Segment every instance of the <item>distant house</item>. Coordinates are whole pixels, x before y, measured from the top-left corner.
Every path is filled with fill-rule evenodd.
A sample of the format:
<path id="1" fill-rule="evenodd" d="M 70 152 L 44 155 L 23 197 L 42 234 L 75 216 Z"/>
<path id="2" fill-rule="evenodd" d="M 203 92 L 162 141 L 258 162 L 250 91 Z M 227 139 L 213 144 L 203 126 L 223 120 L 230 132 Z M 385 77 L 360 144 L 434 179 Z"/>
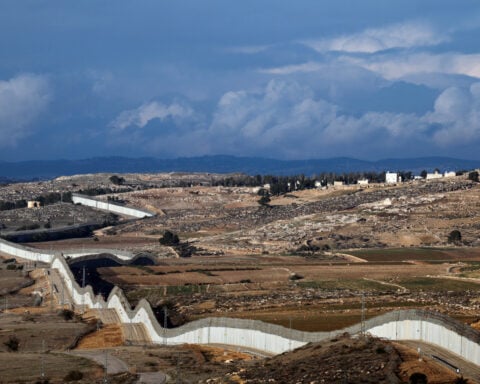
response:
<path id="1" fill-rule="evenodd" d="M 452 171 L 448 172 L 446 172 L 444 173 L 444 177 L 454 177 L 456 176 L 456 172 Z"/>
<path id="2" fill-rule="evenodd" d="M 334 181 L 333 186 L 336 187 L 343 186 L 344 184 L 344 182 L 342 181 Z"/>
<path id="3" fill-rule="evenodd" d="M 426 178 L 426 180 L 438 179 L 443 178 L 443 175 L 437 171 L 433 172 L 435 173 L 427 173 Z"/>
<path id="4" fill-rule="evenodd" d="M 41 202 L 39 201 L 28 201 L 27 204 L 27 208 L 37 208 L 41 206 Z"/>
<path id="5" fill-rule="evenodd" d="M 389 184 L 394 184 L 402 181 L 400 176 L 396 173 L 390 172 L 386 172 L 385 177 L 385 182 Z"/>
<path id="6" fill-rule="evenodd" d="M 367 185 L 369 184 L 369 180 L 367 179 L 359 179 L 357 182 L 358 185 Z"/>
<path id="7" fill-rule="evenodd" d="M 314 186 L 315 184 L 315 188 L 320 188 L 322 187 L 322 183 L 320 181 L 316 180 Z"/>

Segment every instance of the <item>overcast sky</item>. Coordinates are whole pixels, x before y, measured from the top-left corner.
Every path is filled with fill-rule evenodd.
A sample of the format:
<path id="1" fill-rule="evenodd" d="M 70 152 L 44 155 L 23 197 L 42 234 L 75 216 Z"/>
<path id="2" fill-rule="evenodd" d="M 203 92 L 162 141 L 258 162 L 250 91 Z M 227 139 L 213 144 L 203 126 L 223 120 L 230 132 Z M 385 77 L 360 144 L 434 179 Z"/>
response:
<path id="1" fill-rule="evenodd" d="M 79 158 L 116 155 L 134 157 L 153 156 L 161 158 L 218 154 L 294 159 L 346 156 L 368 159 L 441 155 L 480 160 L 480 2 L 476 0 L 407 0 L 397 1 L 375 0 L 165 0 L 86 0 L 82 1 L 26 0 L 0 0 L 0 160 Z"/>

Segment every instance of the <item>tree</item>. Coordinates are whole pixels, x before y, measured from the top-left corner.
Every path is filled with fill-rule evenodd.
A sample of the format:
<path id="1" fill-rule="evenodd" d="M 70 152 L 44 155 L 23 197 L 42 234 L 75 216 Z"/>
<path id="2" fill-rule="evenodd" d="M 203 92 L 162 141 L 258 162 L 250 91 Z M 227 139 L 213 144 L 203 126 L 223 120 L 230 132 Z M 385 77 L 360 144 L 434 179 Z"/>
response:
<path id="1" fill-rule="evenodd" d="M 268 193 L 266 194 L 261 196 L 259 200 L 258 201 L 259 204 L 263 206 L 268 206 L 271 200 Z"/>
<path id="2" fill-rule="evenodd" d="M 448 236 L 448 243 L 458 244 L 461 242 L 462 238 L 460 231 L 456 230 L 452 230 Z"/>
<path id="3" fill-rule="evenodd" d="M 180 242 L 178 235 L 168 230 L 166 230 L 163 236 L 159 240 L 160 244 L 168 246 L 174 246 L 179 244 Z"/>
<path id="4" fill-rule="evenodd" d="M 473 171 L 468 174 L 468 179 L 475 182 L 479 182 L 479 173 L 477 171 Z"/>
<path id="5" fill-rule="evenodd" d="M 10 338 L 3 344 L 8 347 L 9 352 L 17 352 L 19 347 L 19 339 L 14 335 L 12 335 L 8 337 Z"/>
<path id="6" fill-rule="evenodd" d="M 420 175 L 424 180 L 427 176 L 427 172 L 426 170 L 422 170 L 420 174 Z"/>
<path id="7" fill-rule="evenodd" d="M 109 179 L 113 184 L 118 185 L 122 185 L 125 181 L 125 179 L 116 175 L 112 175 Z"/>

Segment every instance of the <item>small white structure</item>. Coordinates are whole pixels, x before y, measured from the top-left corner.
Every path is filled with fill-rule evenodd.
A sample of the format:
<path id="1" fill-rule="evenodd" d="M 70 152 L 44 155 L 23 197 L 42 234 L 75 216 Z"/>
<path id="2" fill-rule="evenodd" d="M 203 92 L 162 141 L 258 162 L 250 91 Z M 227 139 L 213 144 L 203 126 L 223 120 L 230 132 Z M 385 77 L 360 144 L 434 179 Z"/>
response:
<path id="1" fill-rule="evenodd" d="M 271 189 L 271 185 L 268 183 L 267 183 L 263 185 L 263 188 L 267 190 L 270 190 Z"/>
<path id="2" fill-rule="evenodd" d="M 444 173 L 444 177 L 454 177 L 456 176 L 456 172 L 452 171 L 448 172 L 446 172 Z"/>
<path id="3" fill-rule="evenodd" d="M 357 182 L 358 185 L 367 185 L 369 184 L 369 180 L 367 179 L 359 179 Z"/>
<path id="4" fill-rule="evenodd" d="M 438 179 L 443 178 L 443 175 L 437 171 L 433 172 L 435 173 L 427 173 L 426 178 L 426 180 Z"/>
<path id="5" fill-rule="evenodd" d="M 396 173 L 390 172 L 386 172 L 385 177 L 385 182 L 389 184 L 394 184 L 402 181 L 400 176 Z"/>
<path id="6" fill-rule="evenodd" d="M 322 183 L 320 181 L 316 180 L 315 183 L 315 188 L 320 188 L 322 187 Z"/>
<path id="7" fill-rule="evenodd" d="M 334 181 L 333 186 L 336 187 L 343 186 L 344 184 L 344 182 L 342 181 Z"/>
<path id="8" fill-rule="evenodd" d="M 27 204 L 27 208 L 36 208 L 41 207 L 41 202 L 39 201 L 28 201 Z"/>

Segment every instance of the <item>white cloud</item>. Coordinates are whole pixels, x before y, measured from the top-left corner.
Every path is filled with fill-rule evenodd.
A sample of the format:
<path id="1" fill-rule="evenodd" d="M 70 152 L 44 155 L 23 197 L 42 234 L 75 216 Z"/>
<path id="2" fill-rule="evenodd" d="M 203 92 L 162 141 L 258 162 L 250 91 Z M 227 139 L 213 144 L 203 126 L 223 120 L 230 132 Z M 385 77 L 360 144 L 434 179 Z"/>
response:
<path id="1" fill-rule="evenodd" d="M 325 66 L 320 63 L 310 61 L 305 63 L 292 65 L 288 65 L 279 67 L 263 69 L 260 69 L 259 72 L 262 73 L 276 75 L 287 75 L 295 73 L 303 73 L 316 72 L 322 70 Z"/>
<path id="2" fill-rule="evenodd" d="M 181 119 L 192 115 L 193 111 L 190 107 L 175 103 L 168 105 L 155 101 L 152 102 L 146 103 L 135 109 L 124 111 L 119 114 L 110 124 L 115 130 L 120 131 L 124 130 L 129 127 L 135 126 L 139 128 L 145 127 L 151 120 L 158 119 L 162 121 L 168 118 L 176 118 Z"/>
<path id="3" fill-rule="evenodd" d="M 358 147 L 383 147 L 422 136 L 427 126 L 418 116 L 411 114 L 379 113 L 370 112 L 358 117 L 343 114 L 337 106 L 324 100 L 315 98 L 313 91 L 294 82 L 272 80 L 263 91 L 251 92 L 242 91 L 226 93 L 221 99 L 206 137 L 229 153 L 244 153 L 249 150 L 254 153 L 277 154 L 293 158 L 300 158 L 318 156 L 322 148 L 328 147 L 331 153 L 340 148 L 358 145 Z M 378 140 L 385 140 L 381 144 Z"/>
<path id="4" fill-rule="evenodd" d="M 434 111 L 425 115 L 424 120 L 430 124 L 436 124 L 441 127 L 434 135 L 434 140 L 439 144 L 445 146 L 453 144 L 465 144 L 474 141 L 478 141 L 480 134 L 480 83 L 475 83 L 466 89 L 451 87 L 442 92 L 435 102 Z"/>
<path id="5" fill-rule="evenodd" d="M 30 74 L 23 74 L 6 81 L 0 81 L 0 146 L 4 146 L 15 145 L 17 141 L 29 135 L 31 132 L 33 122 L 45 111 L 51 99 L 51 94 L 50 87 L 46 78 L 42 76 Z"/>
<path id="6" fill-rule="evenodd" d="M 370 58 L 355 58 L 344 56 L 342 60 L 362 67 L 380 74 L 385 78 L 391 80 L 401 79 L 412 75 L 438 73 L 446 74 L 463 75 L 480 78 L 480 54 L 465 54 L 453 53 L 433 54 L 429 53 L 405 54 L 399 55 L 386 55 Z"/>
<path id="7" fill-rule="evenodd" d="M 390 25 L 382 28 L 370 28 L 358 33 L 323 39 L 305 41 L 304 43 L 316 50 L 321 52 L 334 51 L 339 51 L 353 53 L 373 53 L 394 48 L 407 48 L 425 46 L 433 46 L 449 40 L 449 37 L 437 30 L 427 23 L 417 22 L 407 22 Z"/>
<path id="8" fill-rule="evenodd" d="M 228 51 L 233 53 L 248 54 L 254 54 L 259 53 L 266 50 L 271 46 L 269 45 L 253 45 L 249 46 L 242 46 L 232 47 L 228 49 Z"/>
<path id="9" fill-rule="evenodd" d="M 475 142 L 480 135 L 480 82 L 468 88 L 451 88 L 446 90 L 436 99 L 434 109 L 422 115 L 386 112 L 369 112 L 356 116 L 346 114 L 337 105 L 317 97 L 311 88 L 292 81 L 271 80 L 263 89 L 229 91 L 220 98 L 210 123 L 204 122 L 191 125 L 191 119 L 183 121 L 178 130 L 161 133 L 144 133 L 136 129 L 134 138 L 116 144 L 140 144 L 150 152 L 188 156 L 208 154 L 260 155 L 270 157 L 298 158 L 326 157 L 341 154 L 372 157 L 388 156 L 404 147 L 404 154 L 417 155 L 426 147 L 441 150 L 449 145 Z M 172 105 L 153 108 L 143 106 L 117 120 L 118 134 L 122 133 L 124 128 L 130 125 L 145 126 L 151 118 L 159 118 L 194 113 Z"/>

